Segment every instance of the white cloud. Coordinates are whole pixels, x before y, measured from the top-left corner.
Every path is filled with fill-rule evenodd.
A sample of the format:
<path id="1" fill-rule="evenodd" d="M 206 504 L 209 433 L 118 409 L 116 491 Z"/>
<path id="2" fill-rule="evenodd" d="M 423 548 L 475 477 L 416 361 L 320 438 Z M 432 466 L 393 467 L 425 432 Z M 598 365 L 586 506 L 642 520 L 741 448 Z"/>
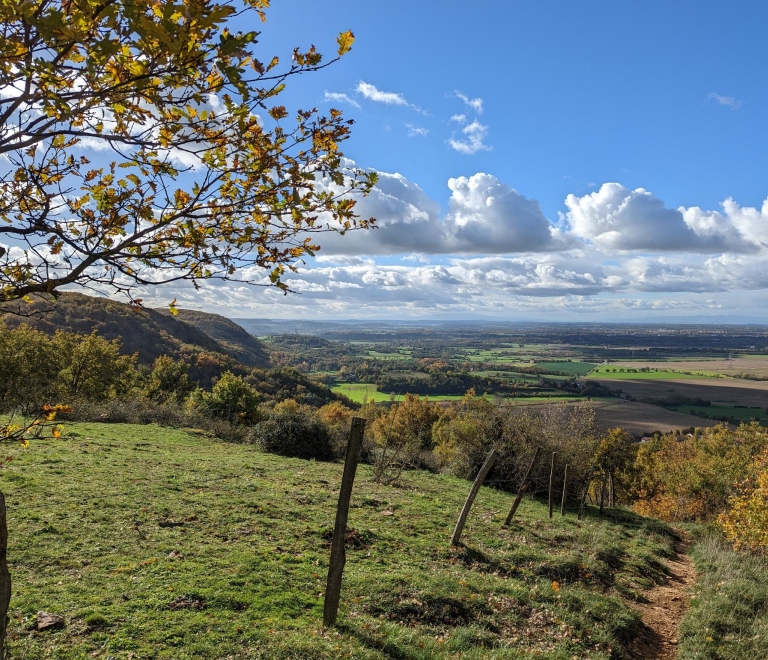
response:
<path id="1" fill-rule="evenodd" d="M 461 124 L 465 124 L 467 122 L 467 118 L 465 114 L 455 114 L 451 116 L 451 121 L 453 121 L 457 122 Z"/>
<path id="2" fill-rule="evenodd" d="M 757 250 L 760 243 L 768 239 L 768 229 L 765 222 L 768 218 L 768 205 L 759 212 L 755 209 L 740 209 L 731 199 L 724 202 L 725 216 L 719 212 L 703 211 L 697 207 L 672 209 L 665 206 L 664 202 L 645 189 L 639 188 L 631 191 L 619 183 L 605 183 L 595 192 L 579 197 L 570 193 L 565 200 L 568 211 L 565 215 L 574 236 L 594 243 L 603 249 L 628 250 L 699 252 L 715 253 L 722 252 L 747 252 Z"/>
<path id="3" fill-rule="evenodd" d="M 402 94 L 393 92 L 388 92 L 380 90 L 375 86 L 360 80 L 355 90 L 365 98 L 372 101 L 391 105 L 410 106 L 409 103 Z"/>
<path id="4" fill-rule="evenodd" d="M 489 151 L 493 148 L 483 142 L 486 137 L 488 132 L 488 126 L 481 124 L 479 121 L 476 120 L 464 126 L 462 130 L 463 137 L 457 137 L 455 133 L 448 141 L 449 146 L 460 153 L 471 155 L 481 151 Z"/>
<path id="5" fill-rule="evenodd" d="M 405 124 L 408 130 L 408 137 L 426 137 L 429 133 L 429 129 L 423 127 L 419 127 L 414 125 L 410 123 Z"/>
<path id="6" fill-rule="evenodd" d="M 482 98 L 476 98 L 472 99 L 458 90 L 455 90 L 455 95 L 460 99 L 470 108 L 474 110 L 477 114 L 482 114 L 484 102 Z"/>
<path id="7" fill-rule="evenodd" d="M 726 96 L 711 92 L 707 97 L 708 102 L 717 104 L 723 106 L 729 107 L 733 110 L 738 110 L 742 103 L 742 101 L 731 96 Z"/>
<path id="8" fill-rule="evenodd" d="M 345 93 L 332 92 L 324 91 L 324 101 L 340 103 L 345 103 L 353 106 L 357 108 L 361 108 L 358 102 Z"/>

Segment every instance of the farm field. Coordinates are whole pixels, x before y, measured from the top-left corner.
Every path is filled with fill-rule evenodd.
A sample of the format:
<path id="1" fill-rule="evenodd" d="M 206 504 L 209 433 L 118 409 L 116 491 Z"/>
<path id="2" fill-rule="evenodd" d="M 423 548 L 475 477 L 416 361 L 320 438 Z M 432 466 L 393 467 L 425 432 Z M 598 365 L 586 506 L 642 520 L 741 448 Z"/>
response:
<path id="1" fill-rule="evenodd" d="M 582 375 L 588 373 L 594 369 L 597 365 L 594 363 L 574 361 L 560 362 L 541 361 L 535 365 L 546 370 L 559 371 L 569 373 L 576 375 Z"/>
<path id="2" fill-rule="evenodd" d="M 392 400 L 389 393 L 376 391 L 376 384 L 366 383 L 342 383 L 332 388 L 333 392 L 346 396 L 356 403 L 360 403 L 372 400 L 377 403 L 382 402 L 387 402 Z M 461 395 L 429 395 L 431 401 L 448 401 L 461 399 Z M 395 395 L 394 400 L 399 401 L 403 399 L 403 395 Z"/>
<path id="3" fill-rule="evenodd" d="M 651 381 L 647 380 L 624 381 L 612 380 L 600 380 L 599 383 L 614 390 L 619 390 L 637 399 L 666 399 L 676 396 L 691 398 L 700 398 L 714 402 L 731 405 L 768 406 L 768 382 L 726 378 L 718 379 L 674 380 Z"/>
<path id="4" fill-rule="evenodd" d="M 655 431 L 668 432 L 689 427 L 704 427 L 713 426 L 719 422 L 676 411 L 643 403 L 608 399 L 593 403 L 598 423 L 604 428 L 622 427 L 635 436 L 645 435 Z"/>
<path id="5" fill-rule="evenodd" d="M 511 530 L 500 527 L 513 496 L 491 488 L 482 488 L 464 532 L 465 546 L 452 549 L 447 542 L 470 483 L 424 472 L 407 472 L 400 487 L 375 485 L 368 466 L 360 466 L 353 493 L 339 627 L 331 633 L 321 627 L 323 593 L 341 464 L 287 459 L 258 452 L 250 446 L 223 443 L 197 433 L 152 426 L 68 424 L 65 439 L 35 443 L 2 471 L 9 504 L 10 566 L 14 582 L 8 635 L 11 658 L 205 660 L 357 658 L 362 660 L 462 658 L 466 660 L 523 658 L 609 660 L 638 633 L 640 620 L 630 603 L 638 590 L 662 581 L 659 558 L 670 555 L 673 536 L 667 525 L 619 510 L 601 519 L 591 507 L 581 522 L 572 514 L 548 520 L 546 506 L 526 498 Z M 40 609 L 65 616 L 65 629 L 37 634 L 29 626 Z"/>
<path id="6" fill-rule="evenodd" d="M 674 409 L 680 412 L 695 415 L 698 413 L 712 418 L 721 417 L 732 418 L 740 422 L 748 422 L 755 419 L 764 425 L 768 425 L 768 414 L 764 408 L 759 408 L 729 405 L 723 405 L 713 404 L 709 406 L 676 406 Z"/>
<path id="7" fill-rule="evenodd" d="M 714 372 L 725 375 L 736 375 L 745 373 L 768 377 L 768 356 L 736 356 L 732 360 L 724 359 L 692 360 L 671 360 L 662 362 L 644 361 L 640 363 L 633 361 L 619 361 L 612 363 L 612 367 L 632 367 L 636 368 L 639 366 L 669 370 Z"/>
<path id="8" fill-rule="evenodd" d="M 613 364 L 599 367 L 585 377 L 596 379 L 625 380 L 689 380 L 721 377 L 715 370 L 697 370 L 688 366 L 678 369 L 672 369 L 666 365 L 647 372 L 638 370 L 647 367 L 647 363 L 635 363 L 630 366 L 621 366 Z M 630 368 L 634 371 L 626 371 Z"/>

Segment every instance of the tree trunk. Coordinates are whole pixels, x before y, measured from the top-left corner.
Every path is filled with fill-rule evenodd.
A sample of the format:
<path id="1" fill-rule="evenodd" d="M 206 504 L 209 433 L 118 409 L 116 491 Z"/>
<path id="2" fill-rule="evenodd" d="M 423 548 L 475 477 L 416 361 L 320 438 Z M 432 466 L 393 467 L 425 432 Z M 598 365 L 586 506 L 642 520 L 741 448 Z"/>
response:
<path id="1" fill-rule="evenodd" d="M 579 521 L 582 517 L 585 506 L 586 498 L 587 498 L 592 479 L 593 469 L 590 469 L 586 482 L 583 494 L 581 498 L 578 515 Z"/>

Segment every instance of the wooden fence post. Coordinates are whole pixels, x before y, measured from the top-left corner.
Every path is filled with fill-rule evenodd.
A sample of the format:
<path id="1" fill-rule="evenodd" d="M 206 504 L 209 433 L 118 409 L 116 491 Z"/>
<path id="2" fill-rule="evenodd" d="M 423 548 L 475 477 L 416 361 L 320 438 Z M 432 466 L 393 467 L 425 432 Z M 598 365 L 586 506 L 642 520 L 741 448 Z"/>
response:
<path id="1" fill-rule="evenodd" d="M 482 484 L 493 465 L 497 456 L 495 448 L 488 455 L 477 476 L 470 490 L 455 527 L 451 540 L 451 545 L 458 545 L 467 517 L 478 492 Z"/>
<path id="2" fill-rule="evenodd" d="M 551 467 L 549 485 L 549 518 L 551 519 L 553 516 L 553 496 L 554 478 L 554 474 L 555 460 L 556 452 L 552 452 Z"/>
<path id="3" fill-rule="evenodd" d="M 11 596 L 11 580 L 9 571 L 7 565 L 7 544 L 8 538 L 6 508 L 5 495 L 0 491 L 0 660 L 4 660 L 5 656 L 5 642 L 7 630 L 8 618 L 8 613 Z"/>
<path id="4" fill-rule="evenodd" d="M 601 516 L 603 515 L 604 501 L 606 493 L 606 488 L 607 482 L 608 472 L 606 471 L 602 482 L 600 494 L 599 511 L 599 515 Z"/>
<path id="5" fill-rule="evenodd" d="M 345 548 L 345 539 L 351 494 L 359 458 L 360 449 L 362 444 L 366 422 L 363 418 L 353 416 L 346 453 L 344 469 L 340 488 L 332 543 L 325 597 L 323 617 L 324 626 L 333 626 L 337 618 L 343 571 L 346 559 Z"/>
<path id="6" fill-rule="evenodd" d="M 564 516 L 567 490 L 568 468 L 569 466 L 567 463 L 565 466 L 563 486 L 562 496 L 561 503 L 561 508 L 560 510 L 561 516 Z"/>
<path id="7" fill-rule="evenodd" d="M 589 472 L 583 494 L 581 498 L 578 515 L 578 519 L 581 520 L 585 505 L 586 500 L 591 483 L 593 471 L 592 467 Z"/>
<path id="8" fill-rule="evenodd" d="M 608 475 L 609 483 L 609 507 L 615 507 L 615 496 L 614 481 L 612 471 L 609 471 Z"/>
<path id="9" fill-rule="evenodd" d="M 518 491 L 517 495 L 510 511 L 504 523 L 507 527 L 511 522 L 521 501 L 531 474 L 542 449 L 538 447 L 528 467 Z"/>

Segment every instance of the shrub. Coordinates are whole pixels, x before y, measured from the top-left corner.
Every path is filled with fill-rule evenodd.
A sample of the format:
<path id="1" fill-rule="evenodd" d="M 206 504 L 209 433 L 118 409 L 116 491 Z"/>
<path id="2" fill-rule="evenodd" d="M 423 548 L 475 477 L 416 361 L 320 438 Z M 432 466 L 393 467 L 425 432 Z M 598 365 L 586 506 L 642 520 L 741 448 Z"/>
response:
<path id="1" fill-rule="evenodd" d="M 272 414 L 269 418 L 258 423 L 250 430 L 248 439 L 265 452 L 296 458 L 324 460 L 332 460 L 335 456 L 331 435 L 325 425 L 314 415 L 304 412 L 279 411 Z"/>
<path id="2" fill-rule="evenodd" d="M 372 432 L 375 446 L 374 475 L 375 480 L 384 483 L 391 483 L 397 479 L 405 467 L 417 465 L 420 452 L 432 448 L 432 427 L 439 418 L 442 411 L 439 405 L 429 402 L 428 398 L 420 399 L 417 395 L 407 394 L 402 402 L 392 405 L 385 414 L 375 419 L 372 425 Z"/>
<path id="3" fill-rule="evenodd" d="M 189 377 L 189 365 L 181 360 L 175 360 L 166 355 L 156 358 L 145 389 L 145 394 L 151 401 L 181 403 L 192 391 L 194 387 Z"/>
<path id="4" fill-rule="evenodd" d="M 768 451 L 764 451 L 755 460 L 751 467 L 749 477 L 735 487 L 736 493 L 729 503 L 729 510 L 720 515 L 718 519 L 727 539 L 731 542 L 736 550 L 746 550 L 755 554 L 768 555 Z"/>
<path id="5" fill-rule="evenodd" d="M 699 520 L 712 519 L 726 509 L 730 497 L 735 494 L 733 485 L 748 477 L 754 457 L 768 447 L 768 431 L 755 423 L 740 425 L 735 431 L 722 424 L 687 437 L 671 434 L 656 436 L 639 447 L 635 467 L 638 479 L 639 499 L 634 508 L 640 513 L 674 521 Z"/>
<path id="6" fill-rule="evenodd" d="M 211 393 L 199 389 L 194 391 L 190 397 L 189 406 L 193 409 L 208 417 L 234 422 L 251 423 L 258 421 L 260 417 L 258 406 L 258 395 L 240 376 L 236 376 L 230 372 L 225 372 L 213 387 Z"/>

